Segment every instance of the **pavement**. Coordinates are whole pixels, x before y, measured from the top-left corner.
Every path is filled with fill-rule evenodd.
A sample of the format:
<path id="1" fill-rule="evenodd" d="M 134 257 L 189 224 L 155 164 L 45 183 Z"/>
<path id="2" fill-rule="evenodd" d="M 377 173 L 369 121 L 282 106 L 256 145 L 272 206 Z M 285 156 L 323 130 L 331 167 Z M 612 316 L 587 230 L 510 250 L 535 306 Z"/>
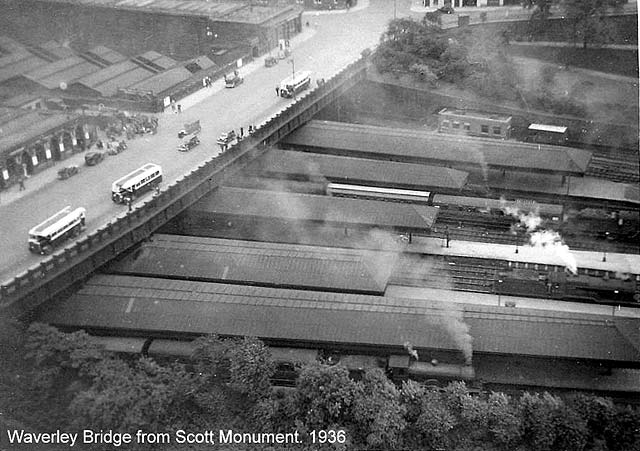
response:
<path id="1" fill-rule="evenodd" d="M 523 263 L 564 266 L 568 269 L 575 267 L 629 274 L 640 274 L 640 255 L 633 254 L 609 253 L 571 250 L 565 245 L 561 243 L 553 243 L 537 246 L 528 245 L 522 246 L 454 240 L 450 241 L 448 248 L 444 246 L 443 239 L 430 237 L 413 236 L 412 243 L 405 246 L 407 251 L 420 253 L 442 255 L 490 258 Z"/>

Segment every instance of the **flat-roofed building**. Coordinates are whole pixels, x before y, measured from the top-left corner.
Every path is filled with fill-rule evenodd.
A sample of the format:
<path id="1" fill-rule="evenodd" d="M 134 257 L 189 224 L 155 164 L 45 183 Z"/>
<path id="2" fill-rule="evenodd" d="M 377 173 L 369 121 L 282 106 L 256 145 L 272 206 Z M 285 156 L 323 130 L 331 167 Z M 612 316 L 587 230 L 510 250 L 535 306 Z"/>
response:
<path id="1" fill-rule="evenodd" d="M 509 139 L 511 132 L 511 116 L 501 114 L 471 110 L 444 108 L 439 113 L 439 131 L 443 133 L 458 134 L 496 138 L 503 139 Z"/>
<path id="2" fill-rule="evenodd" d="M 568 127 L 562 126 L 533 123 L 528 126 L 526 140 L 530 142 L 563 145 L 568 141 Z"/>

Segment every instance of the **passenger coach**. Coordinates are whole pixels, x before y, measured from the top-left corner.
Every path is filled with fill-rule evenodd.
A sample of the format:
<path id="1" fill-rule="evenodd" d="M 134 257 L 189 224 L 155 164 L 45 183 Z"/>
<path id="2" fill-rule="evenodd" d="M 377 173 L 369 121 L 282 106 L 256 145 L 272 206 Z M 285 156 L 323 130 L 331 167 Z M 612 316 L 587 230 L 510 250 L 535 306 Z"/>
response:
<path id="1" fill-rule="evenodd" d="M 115 181 L 112 185 L 112 200 L 117 203 L 125 203 L 129 202 L 139 195 L 157 186 L 162 180 L 162 170 L 159 165 L 148 163 L 140 168 Z"/>

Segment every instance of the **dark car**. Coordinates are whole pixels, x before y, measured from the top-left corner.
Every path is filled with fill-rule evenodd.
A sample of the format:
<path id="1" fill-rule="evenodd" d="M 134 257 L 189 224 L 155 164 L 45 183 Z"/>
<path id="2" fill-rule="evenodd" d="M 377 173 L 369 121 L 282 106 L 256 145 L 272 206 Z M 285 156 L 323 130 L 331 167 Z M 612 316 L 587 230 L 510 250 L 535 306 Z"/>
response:
<path id="1" fill-rule="evenodd" d="M 73 165 L 71 166 L 65 167 L 59 170 L 58 171 L 58 179 L 63 180 L 67 179 L 72 176 L 77 174 L 79 169 L 77 165 Z"/>
<path id="2" fill-rule="evenodd" d="M 93 152 L 88 152 L 85 156 L 85 163 L 87 166 L 91 166 L 99 164 L 103 160 L 105 156 L 104 152 L 92 151 Z"/>
<path id="3" fill-rule="evenodd" d="M 438 9 L 438 11 L 444 14 L 452 14 L 455 12 L 453 8 L 449 5 L 446 5 Z"/>
<path id="4" fill-rule="evenodd" d="M 200 140 L 197 136 L 193 136 L 187 141 L 182 144 L 178 147 L 178 150 L 182 152 L 186 152 L 190 150 L 200 144 Z"/>

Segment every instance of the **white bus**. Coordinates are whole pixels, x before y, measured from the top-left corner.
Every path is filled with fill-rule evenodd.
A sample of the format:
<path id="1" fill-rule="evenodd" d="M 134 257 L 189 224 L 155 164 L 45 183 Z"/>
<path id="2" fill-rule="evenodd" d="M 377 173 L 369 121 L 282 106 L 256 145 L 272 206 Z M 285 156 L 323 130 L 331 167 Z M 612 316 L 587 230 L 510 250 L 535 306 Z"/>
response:
<path id="1" fill-rule="evenodd" d="M 311 80 L 311 71 L 300 71 L 302 72 L 297 72 L 283 80 L 280 84 L 279 89 L 280 96 L 283 97 L 292 98 L 296 94 L 306 89 L 310 86 Z"/>
<path id="2" fill-rule="evenodd" d="M 158 165 L 149 163 L 112 183 L 112 200 L 117 203 L 125 203 L 132 200 L 139 194 L 155 187 L 162 181 L 162 168 Z"/>
<path id="3" fill-rule="evenodd" d="M 73 211 L 69 205 L 62 210 L 30 230 L 28 242 L 30 251 L 39 254 L 50 254 L 53 250 L 53 248 L 70 236 L 77 236 L 81 231 L 85 223 L 86 210 L 83 208 L 77 208 Z"/>

